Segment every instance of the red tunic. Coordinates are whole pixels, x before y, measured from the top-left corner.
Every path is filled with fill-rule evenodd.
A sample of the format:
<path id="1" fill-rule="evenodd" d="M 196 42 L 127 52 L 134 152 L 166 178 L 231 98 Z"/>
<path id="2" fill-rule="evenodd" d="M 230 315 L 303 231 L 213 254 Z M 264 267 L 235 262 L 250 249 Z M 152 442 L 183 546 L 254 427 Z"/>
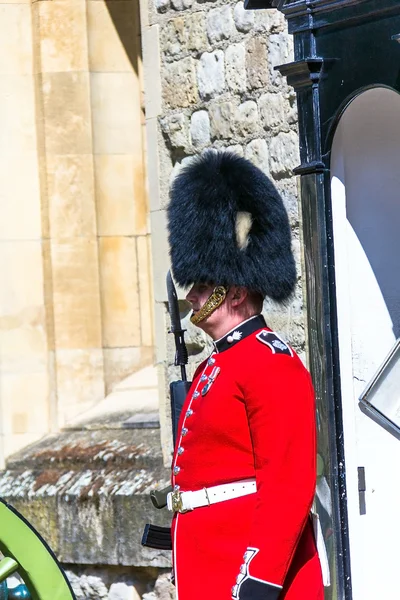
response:
<path id="1" fill-rule="evenodd" d="M 197 370 L 182 412 L 173 463 L 172 483 L 183 491 L 192 491 L 225 483 L 256 478 L 257 493 L 203 507 L 175 516 L 173 523 L 174 566 L 177 600 L 229 600 L 233 598 L 259 600 L 322 600 L 324 595 L 320 565 L 309 516 L 315 490 L 316 474 L 315 412 L 314 395 L 309 374 L 294 351 L 267 328 L 260 315 L 242 324 L 215 344 L 215 351 Z M 208 378 L 216 368 L 220 371 L 206 393 L 200 393 L 209 382 Z"/>

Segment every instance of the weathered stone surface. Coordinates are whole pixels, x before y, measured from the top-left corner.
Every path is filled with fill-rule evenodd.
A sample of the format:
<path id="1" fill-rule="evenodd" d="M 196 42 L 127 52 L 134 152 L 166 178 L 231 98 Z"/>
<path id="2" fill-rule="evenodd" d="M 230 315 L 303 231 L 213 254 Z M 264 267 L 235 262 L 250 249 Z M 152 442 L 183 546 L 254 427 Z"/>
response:
<path id="1" fill-rule="evenodd" d="M 245 92 L 247 84 L 246 75 L 246 53 L 244 45 L 245 44 L 239 43 L 237 44 L 233 44 L 226 49 L 225 54 L 225 64 L 226 82 L 229 89 L 235 93 Z"/>
<path id="2" fill-rule="evenodd" d="M 170 115 L 161 120 L 161 125 L 162 129 L 167 135 L 170 141 L 172 147 L 177 148 L 185 148 L 188 143 L 188 129 L 186 117 L 182 113 Z"/>
<path id="3" fill-rule="evenodd" d="M 129 585 L 129 583 L 122 581 L 111 584 L 108 595 L 108 600 L 141 600 L 141 597 L 133 585 Z"/>
<path id="4" fill-rule="evenodd" d="M 279 190 L 289 217 L 289 219 L 292 229 L 298 228 L 299 224 L 299 210 L 297 192 L 296 177 L 290 177 L 292 178 L 282 179 L 278 182 Z"/>
<path id="5" fill-rule="evenodd" d="M 66 573 L 78 600 L 168 600 L 175 600 L 175 590 L 170 581 L 170 569 L 163 569 L 151 567 L 139 568 L 133 566 L 124 567 L 68 565 Z"/>
<path id="6" fill-rule="evenodd" d="M 77 600 L 100 600 L 108 597 L 108 589 L 102 577 L 94 575 L 84 575 L 78 576 L 69 569 L 66 573 L 75 594 Z"/>
<path id="7" fill-rule="evenodd" d="M 221 50 L 217 50 L 211 53 L 206 52 L 202 54 L 199 62 L 197 74 L 198 80 L 198 87 L 201 98 L 205 100 L 209 99 L 223 92 L 225 88 L 225 79 L 224 54 Z"/>
<path id="8" fill-rule="evenodd" d="M 190 56 L 176 62 L 165 64 L 164 75 L 163 94 L 166 104 L 172 108 L 179 107 L 187 107 L 197 102 L 198 96 L 195 67 L 195 61 Z"/>
<path id="9" fill-rule="evenodd" d="M 183 17 L 178 17 L 167 22 L 161 30 L 162 34 L 162 48 L 166 55 L 173 56 L 180 54 L 186 50 L 186 36 L 185 21 Z"/>
<path id="10" fill-rule="evenodd" d="M 236 33 L 235 24 L 233 20 L 231 7 L 229 5 L 219 8 L 211 9 L 207 16 L 207 32 L 210 43 L 215 43 L 225 39 L 228 39 Z"/>
<path id="11" fill-rule="evenodd" d="M 231 145 L 226 148 L 226 150 L 234 153 L 242 157 L 244 156 L 244 151 L 242 146 L 240 145 Z"/>
<path id="12" fill-rule="evenodd" d="M 171 0 L 172 7 L 177 11 L 185 10 L 190 8 L 193 4 L 193 0 Z"/>
<path id="13" fill-rule="evenodd" d="M 290 36 L 286 32 L 275 34 L 270 36 L 269 51 L 269 57 L 271 73 L 271 83 L 280 83 L 283 79 L 279 72 L 274 70 L 274 67 L 280 65 L 293 61 L 293 44 Z"/>
<path id="14" fill-rule="evenodd" d="M 219 139 L 228 139 L 233 136 L 234 118 L 235 112 L 232 103 L 228 102 L 225 102 L 220 104 L 216 104 L 210 107 L 209 111 L 210 115 L 212 137 Z"/>
<path id="15" fill-rule="evenodd" d="M 156 9 L 159 13 L 163 13 L 167 11 L 170 6 L 170 0 L 154 0 L 154 5 Z"/>
<path id="16" fill-rule="evenodd" d="M 261 169 L 264 173 L 269 174 L 269 164 L 268 160 L 269 156 L 268 147 L 266 141 L 263 139 L 255 139 L 250 142 L 246 147 L 245 152 L 245 157 L 248 159 Z"/>
<path id="17" fill-rule="evenodd" d="M 280 133 L 271 140 L 270 147 L 270 166 L 271 174 L 276 177 L 288 177 L 292 175 L 292 171 L 297 165 L 299 161 L 298 144 L 298 139 L 296 134 L 293 130 L 287 133 Z"/>
<path id="18" fill-rule="evenodd" d="M 244 3 L 241 1 L 236 4 L 234 11 L 234 21 L 236 26 L 239 31 L 247 33 L 251 30 L 254 24 L 255 19 L 254 14 L 255 11 L 249 10 L 248 11 L 244 9 Z"/>
<path id="19" fill-rule="evenodd" d="M 257 131 L 259 118 L 257 105 L 255 101 L 246 101 L 237 108 L 235 118 L 235 128 L 237 135 L 244 136 L 253 134 Z"/>
<path id="20" fill-rule="evenodd" d="M 175 587 L 171 584 L 170 577 L 167 573 L 159 575 L 155 584 L 154 591 L 144 595 L 143 600 L 175 600 Z"/>
<path id="21" fill-rule="evenodd" d="M 266 33 L 278 33 L 284 31 L 286 27 L 284 15 L 280 11 L 276 10 L 256 10 L 255 13 L 255 23 L 254 27 L 257 32 Z"/>
<path id="22" fill-rule="evenodd" d="M 284 100 L 280 94 L 270 93 L 266 93 L 259 98 L 258 105 L 263 127 L 268 130 L 269 129 L 281 126 L 284 122 Z"/>
<path id="23" fill-rule="evenodd" d="M 210 119 L 207 111 L 204 110 L 195 112 L 192 116 L 190 127 L 190 136 L 192 144 L 196 148 L 200 148 L 210 143 Z"/>
<path id="24" fill-rule="evenodd" d="M 268 69 L 266 42 L 263 38 L 255 37 L 250 39 L 247 44 L 246 63 L 248 87 L 251 89 L 255 89 L 266 86 L 269 78 Z"/>
<path id="25" fill-rule="evenodd" d="M 45 538 L 49 538 L 49 524 L 58 531 L 57 555 L 62 562 L 74 564 L 131 565 L 169 567 L 171 553 L 155 551 L 141 546 L 140 541 L 143 524 L 149 521 L 168 526 L 171 518 L 165 511 L 156 511 L 149 500 L 149 491 L 158 485 L 161 489 L 168 484 L 169 476 L 168 470 L 163 467 L 158 429 L 101 429 L 90 431 L 70 431 L 49 436 L 37 444 L 14 456 L 8 463 L 8 470 L 0 474 L 0 495 L 28 517 L 31 522 Z"/>
<path id="26" fill-rule="evenodd" d="M 207 39 L 205 28 L 205 17 L 203 12 L 198 12 L 191 15 L 186 18 L 187 46 L 188 50 L 201 51 L 206 49 L 208 44 Z"/>

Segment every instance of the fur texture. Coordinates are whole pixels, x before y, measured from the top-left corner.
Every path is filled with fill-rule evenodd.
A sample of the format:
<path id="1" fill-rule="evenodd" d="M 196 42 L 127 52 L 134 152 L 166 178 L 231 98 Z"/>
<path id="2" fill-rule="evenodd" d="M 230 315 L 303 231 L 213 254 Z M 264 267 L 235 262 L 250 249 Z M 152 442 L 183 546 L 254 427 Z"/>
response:
<path id="1" fill-rule="evenodd" d="M 263 172 L 245 159 L 226 151 L 206 151 L 181 170 L 172 184 L 168 212 L 169 243 L 173 274 L 180 287 L 187 287 L 196 282 L 210 282 L 221 285 L 241 285 L 280 302 L 287 299 L 293 291 L 296 280 L 295 264 L 291 247 L 291 235 L 288 217 L 281 198 L 273 184 Z M 239 213 L 248 213 L 246 219 Z"/>

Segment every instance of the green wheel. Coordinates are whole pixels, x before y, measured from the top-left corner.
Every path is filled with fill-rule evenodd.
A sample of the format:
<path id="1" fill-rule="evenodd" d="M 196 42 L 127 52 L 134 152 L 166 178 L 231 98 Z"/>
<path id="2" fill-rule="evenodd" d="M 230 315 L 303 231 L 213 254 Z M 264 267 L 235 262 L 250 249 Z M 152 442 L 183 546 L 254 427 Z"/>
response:
<path id="1" fill-rule="evenodd" d="M 32 600 L 75 600 L 75 596 L 63 570 L 56 557 L 45 541 L 27 520 L 15 509 L 0 498 L 0 550 L 4 556 L 0 563 L 0 587 L 4 587 L 3 584 L 8 577 L 16 572 L 21 576 L 24 582 Z M 19 597 L 23 598 L 27 597 L 21 585 Z"/>

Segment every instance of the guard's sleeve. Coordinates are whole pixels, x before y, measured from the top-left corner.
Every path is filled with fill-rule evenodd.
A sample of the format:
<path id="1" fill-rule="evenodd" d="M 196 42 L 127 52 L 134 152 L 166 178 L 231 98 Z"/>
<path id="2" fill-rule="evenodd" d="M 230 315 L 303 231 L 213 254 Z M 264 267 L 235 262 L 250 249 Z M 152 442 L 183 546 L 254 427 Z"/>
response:
<path id="1" fill-rule="evenodd" d="M 316 473 L 315 408 L 314 394 L 309 374 L 296 355 L 272 354 L 266 347 L 264 352 L 258 353 L 249 378 L 243 391 L 253 447 L 256 475 L 257 493 L 255 515 L 248 546 L 244 551 L 244 561 L 240 568 L 236 582 L 232 590 L 232 598 L 242 600 L 278 600 L 281 590 L 298 542 L 310 513 L 315 490 Z"/>

